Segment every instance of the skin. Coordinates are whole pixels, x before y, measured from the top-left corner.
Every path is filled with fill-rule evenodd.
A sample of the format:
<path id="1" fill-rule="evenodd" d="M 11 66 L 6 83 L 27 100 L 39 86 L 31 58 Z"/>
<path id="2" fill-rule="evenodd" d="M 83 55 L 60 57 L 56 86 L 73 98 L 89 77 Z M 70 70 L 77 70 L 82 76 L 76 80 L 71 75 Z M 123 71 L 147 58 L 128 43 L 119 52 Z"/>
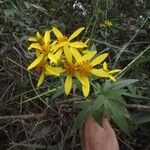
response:
<path id="1" fill-rule="evenodd" d="M 108 119 L 103 117 L 102 119 L 102 123 L 103 127 L 99 126 L 94 120 L 91 116 L 92 115 L 89 115 L 84 125 L 81 130 L 82 150 L 119 150 L 119 147 L 117 139 L 114 131 L 110 125 Z"/>

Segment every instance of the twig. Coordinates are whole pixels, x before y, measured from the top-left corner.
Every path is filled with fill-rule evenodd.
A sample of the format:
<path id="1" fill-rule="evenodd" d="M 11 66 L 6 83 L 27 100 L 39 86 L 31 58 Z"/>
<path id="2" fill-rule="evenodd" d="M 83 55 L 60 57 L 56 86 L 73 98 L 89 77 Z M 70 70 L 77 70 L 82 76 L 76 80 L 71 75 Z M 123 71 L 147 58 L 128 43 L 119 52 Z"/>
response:
<path id="1" fill-rule="evenodd" d="M 7 120 L 10 121 L 8 120 L 19 119 L 33 119 L 33 118 L 37 119 L 42 116 L 42 113 L 32 114 L 34 113 L 30 114 L 18 115 L 4 116 L 0 116 L 0 120 Z"/>
<path id="2" fill-rule="evenodd" d="M 78 97 L 74 98 L 73 98 L 66 100 L 60 101 L 55 103 L 54 105 L 64 104 L 65 103 L 69 103 L 81 101 L 82 98 Z"/>
<path id="3" fill-rule="evenodd" d="M 145 105 L 133 104 L 125 104 L 125 107 L 133 109 L 137 109 L 146 110 L 150 111 L 150 106 Z"/>
<path id="4" fill-rule="evenodd" d="M 132 147 L 123 140 L 117 136 L 117 139 L 121 141 L 125 146 L 126 144 L 126 148 L 127 146 L 130 150 L 134 150 Z"/>

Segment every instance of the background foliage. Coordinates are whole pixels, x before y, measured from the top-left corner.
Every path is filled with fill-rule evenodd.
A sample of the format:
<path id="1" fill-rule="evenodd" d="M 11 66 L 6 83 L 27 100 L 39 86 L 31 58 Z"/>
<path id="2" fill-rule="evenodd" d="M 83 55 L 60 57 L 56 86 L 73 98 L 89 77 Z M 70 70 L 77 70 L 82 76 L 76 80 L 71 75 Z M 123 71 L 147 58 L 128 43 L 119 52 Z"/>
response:
<path id="1" fill-rule="evenodd" d="M 0 0 L 0 76 L 0 137 L 0 149 L 47 149 L 81 149 L 80 145 L 78 132 L 72 133 L 71 129 L 74 121 L 80 109 L 74 105 L 81 99 L 72 95 L 69 97 L 63 96 L 63 88 L 57 80 L 48 77 L 42 87 L 38 88 L 36 86 L 38 75 L 36 71 L 28 72 L 26 68 L 29 63 L 29 58 L 33 58 L 32 54 L 28 54 L 27 49 L 28 43 L 26 39 L 29 35 L 34 35 L 37 30 L 41 31 L 49 29 L 53 26 L 60 28 L 63 32 L 67 34 L 71 33 L 79 27 L 84 26 L 87 28 L 82 38 L 90 37 L 92 49 L 97 49 L 100 53 L 108 51 L 112 57 L 110 59 L 111 67 L 125 68 L 120 76 L 125 79 L 136 79 L 140 80 L 133 85 L 127 85 L 126 93 L 123 97 L 127 104 L 134 104 L 127 107 L 132 116 L 134 124 L 133 133 L 129 136 L 126 135 L 114 125 L 115 130 L 120 144 L 120 148 L 126 150 L 139 150 L 143 149 L 147 150 L 150 148 L 149 141 L 150 134 L 149 127 L 150 118 L 149 101 L 150 94 L 149 92 L 150 82 L 149 78 L 150 72 L 150 68 L 149 64 L 150 60 L 149 41 L 149 0 L 101 0 L 79 0 L 81 1 L 70 0 Z M 112 28 L 105 28 L 103 25 L 105 19 L 111 20 L 113 24 Z M 88 110 L 84 109 L 83 113 L 79 113 L 84 118 Z M 144 105 L 144 108 L 139 107 L 139 105 Z"/>

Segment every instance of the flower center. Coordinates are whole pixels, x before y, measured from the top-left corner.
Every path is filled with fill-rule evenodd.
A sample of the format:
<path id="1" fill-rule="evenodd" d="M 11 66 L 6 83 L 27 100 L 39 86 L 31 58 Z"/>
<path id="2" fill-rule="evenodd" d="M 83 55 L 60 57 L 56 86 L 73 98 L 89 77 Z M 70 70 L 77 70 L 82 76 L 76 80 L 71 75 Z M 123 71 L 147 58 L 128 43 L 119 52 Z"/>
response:
<path id="1" fill-rule="evenodd" d="M 66 71 L 66 74 L 69 75 L 73 75 L 76 71 L 76 66 L 77 68 L 76 64 L 71 63 L 73 64 L 67 63 L 65 63 L 64 67 Z"/>
<path id="2" fill-rule="evenodd" d="M 78 64 L 77 69 L 77 70 L 80 74 L 84 76 L 88 76 L 89 75 L 92 68 L 92 65 L 89 63 L 91 62 L 85 61 L 80 64 Z"/>
<path id="3" fill-rule="evenodd" d="M 47 45 L 47 47 L 44 43 L 42 46 L 41 44 L 42 49 L 42 53 L 46 55 L 47 54 L 49 53 L 47 52 L 52 52 L 52 49 L 50 45 Z"/>
<path id="4" fill-rule="evenodd" d="M 65 36 L 62 37 L 58 39 L 58 44 L 59 44 L 68 40 L 69 39 Z"/>

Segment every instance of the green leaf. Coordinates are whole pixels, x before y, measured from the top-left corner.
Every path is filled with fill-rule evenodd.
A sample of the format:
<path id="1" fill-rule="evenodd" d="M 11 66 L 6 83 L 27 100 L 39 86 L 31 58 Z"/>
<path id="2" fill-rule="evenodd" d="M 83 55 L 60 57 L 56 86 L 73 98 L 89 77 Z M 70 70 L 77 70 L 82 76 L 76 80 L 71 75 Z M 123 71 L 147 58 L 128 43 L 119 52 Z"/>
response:
<path id="1" fill-rule="evenodd" d="M 112 112 L 111 111 L 111 106 L 110 102 L 106 99 L 105 98 L 104 107 L 104 115 L 106 116 L 110 116 Z"/>
<path id="2" fill-rule="evenodd" d="M 91 109 L 91 114 L 95 121 L 101 126 L 102 126 L 101 117 L 102 111 L 103 113 L 103 107 L 100 108 L 102 109 L 94 110 Z"/>
<path id="3" fill-rule="evenodd" d="M 104 103 L 105 99 L 104 95 L 99 95 L 96 100 L 95 100 L 93 105 L 92 108 L 93 111 L 98 110 Z"/>
<path id="4" fill-rule="evenodd" d="M 111 101 L 109 101 L 110 103 L 112 115 L 112 118 L 115 123 L 128 135 L 129 135 L 129 126 L 127 120 L 125 116 L 125 113 L 123 105 L 119 104 L 121 103 L 116 103 L 115 101 L 115 103 Z"/>
<path id="5" fill-rule="evenodd" d="M 84 107 L 79 113 L 77 117 L 74 122 L 72 129 L 72 132 L 77 132 L 75 131 L 81 127 L 81 126 L 86 120 L 89 113 L 89 108 L 88 107 Z"/>
<path id="6" fill-rule="evenodd" d="M 135 86 L 131 85 L 128 85 L 128 88 L 129 92 L 130 92 L 134 95 L 136 95 L 137 90 Z"/>
<path id="7" fill-rule="evenodd" d="M 94 91 L 94 95 L 100 94 L 103 93 L 103 89 L 101 85 L 99 84 L 101 83 L 96 82 L 92 83 L 91 81 L 91 85 L 93 86 Z"/>
<path id="8" fill-rule="evenodd" d="M 92 102 L 91 101 L 87 101 L 87 99 L 85 102 L 85 100 L 83 101 L 80 102 L 80 101 L 77 103 L 75 103 L 75 106 L 81 109 L 84 109 L 85 107 L 90 108 L 92 104 L 91 105 Z"/>
<path id="9" fill-rule="evenodd" d="M 126 91 L 123 89 L 115 89 L 112 87 L 111 89 L 107 89 L 109 90 L 104 93 L 105 97 L 109 98 L 107 99 L 112 99 L 117 100 L 121 98 L 121 95 Z"/>
<path id="10" fill-rule="evenodd" d="M 139 112 L 141 113 L 137 113 L 133 114 L 133 117 L 135 124 L 139 125 L 142 124 L 146 123 L 150 123 L 150 112 Z"/>
<path id="11" fill-rule="evenodd" d="M 95 121 L 100 125 L 102 125 L 100 117 L 100 115 L 103 111 L 103 106 L 105 99 L 104 95 L 99 95 L 96 100 L 95 100 L 93 105 L 91 109 L 91 113 Z"/>
<path id="12" fill-rule="evenodd" d="M 104 92 L 111 88 L 111 83 L 108 81 L 106 81 L 104 85 L 103 90 Z"/>
<path id="13" fill-rule="evenodd" d="M 117 89 L 122 88 L 129 85 L 134 83 L 140 80 L 134 79 L 126 79 L 128 80 L 123 80 L 113 83 L 113 87 Z"/>

